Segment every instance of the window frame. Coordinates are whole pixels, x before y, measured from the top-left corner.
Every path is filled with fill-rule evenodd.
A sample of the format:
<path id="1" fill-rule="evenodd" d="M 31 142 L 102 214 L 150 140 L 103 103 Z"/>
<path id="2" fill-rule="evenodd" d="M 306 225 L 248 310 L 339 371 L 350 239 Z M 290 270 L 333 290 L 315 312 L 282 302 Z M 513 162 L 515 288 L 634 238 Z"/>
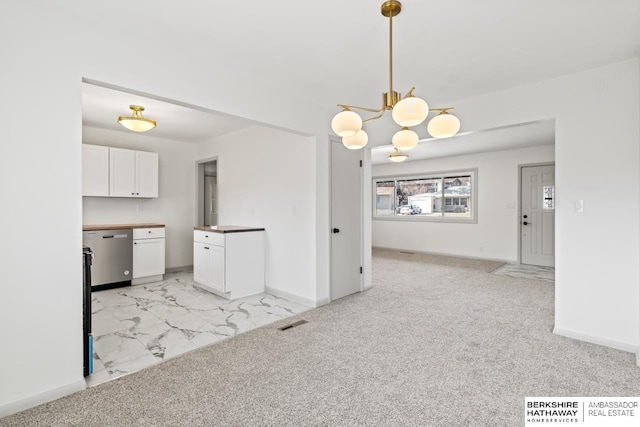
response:
<path id="1" fill-rule="evenodd" d="M 476 224 L 478 221 L 478 168 L 461 169 L 438 171 L 416 174 L 382 175 L 372 177 L 372 204 L 371 209 L 373 221 L 398 221 L 421 222 L 452 223 L 471 223 Z M 446 212 L 442 211 L 442 216 L 399 215 L 398 216 L 395 197 L 393 203 L 393 214 L 388 216 L 382 215 L 377 215 L 377 183 L 394 181 L 394 190 L 397 189 L 397 181 L 412 180 L 427 180 L 437 178 L 442 179 L 442 186 L 444 194 L 444 180 L 448 178 L 454 178 L 462 175 L 470 175 L 471 185 L 470 201 L 469 206 L 471 210 L 470 217 L 456 217 L 446 216 Z M 445 199 L 443 194 L 443 208 Z"/>

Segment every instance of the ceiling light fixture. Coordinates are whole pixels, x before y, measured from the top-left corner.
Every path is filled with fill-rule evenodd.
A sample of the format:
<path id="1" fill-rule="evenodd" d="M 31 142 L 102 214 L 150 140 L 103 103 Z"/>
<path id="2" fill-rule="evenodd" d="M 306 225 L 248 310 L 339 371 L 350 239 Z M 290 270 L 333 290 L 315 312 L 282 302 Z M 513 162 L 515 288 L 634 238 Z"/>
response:
<path id="1" fill-rule="evenodd" d="M 392 153 L 388 156 L 390 161 L 398 163 L 402 162 L 408 159 L 409 156 L 407 154 L 400 152 L 398 148 L 394 148 L 394 152 Z"/>
<path id="2" fill-rule="evenodd" d="M 146 118 L 142 116 L 142 111 L 144 111 L 144 107 L 136 105 L 130 105 L 129 107 L 133 112 L 133 116 L 120 116 L 117 121 L 123 126 L 128 129 L 135 132 L 143 132 L 148 131 L 152 129 L 156 126 L 156 121 Z"/>
<path id="3" fill-rule="evenodd" d="M 337 106 L 344 109 L 334 116 L 331 125 L 334 132 L 339 136 L 343 137 L 343 143 L 349 148 L 355 149 L 364 147 L 366 143 L 361 146 L 349 146 L 349 139 L 345 143 L 345 138 L 354 137 L 357 133 L 366 134 L 362 129 L 363 124 L 382 117 L 387 110 L 392 110 L 393 120 L 403 128 L 394 135 L 394 139 L 406 141 L 409 136 L 407 132 L 409 127 L 417 126 L 425 120 L 430 112 L 436 111 L 440 113 L 430 121 L 428 128 L 429 133 L 436 138 L 442 138 L 455 135 L 460 127 L 460 121 L 455 117 L 447 112 L 453 108 L 430 108 L 424 100 L 413 95 L 413 88 L 403 97 L 393 90 L 393 48 L 392 41 L 393 29 L 392 18 L 401 12 L 401 3 L 396 0 L 387 0 L 381 6 L 382 15 L 389 18 L 389 91 L 382 94 L 382 107 L 377 109 L 341 104 Z M 351 110 L 359 110 L 378 114 L 363 120 L 359 115 Z M 408 149 L 406 146 L 398 147 L 394 143 L 394 147 Z M 403 133 L 402 137 L 397 135 Z"/>

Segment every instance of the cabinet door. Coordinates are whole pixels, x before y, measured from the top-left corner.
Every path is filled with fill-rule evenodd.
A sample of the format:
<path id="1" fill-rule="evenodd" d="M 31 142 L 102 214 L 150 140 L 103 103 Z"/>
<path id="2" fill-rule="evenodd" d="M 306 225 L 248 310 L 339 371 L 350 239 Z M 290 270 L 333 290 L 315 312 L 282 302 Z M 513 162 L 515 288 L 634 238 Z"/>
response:
<path id="1" fill-rule="evenodd" d="M 223 292 L 226 292 L 225 279 L 225 247 L 210 245 L 209 270 L 209 284 L 210 286 Z"/>
<path id="2" fill-rule="evenodd" d="M 152 239 L 134 240 L 133 249 L 133 279 L 150 276 L 161 275 L 165 273 L 165 238 L 158 238 Z"/>
<path id="3" fill-rule="evenodd" d="M 136 195 L 140 197 L 148 197 L 153 198 L 158 197 L 158 163 L 159 157 L 157 153 L 136 151 Z"/>
<path id="4" fill-rule="evenodd" d="M 105 197 L 109 196 L 109 148 L 107 147 L 83 144 L 82 147 L 82 196 L 98 196 Z"/>
<path id="5" fill-rule="evenodd" d="M 199 242 L 194 242 L 193 279 L 197 282 L 208 286 L 209 280 L 209 270 L 210 246 Z"/>
<path id="6" fill-rule="evenodd" d="M 136 197 L 135 166 L 136 160 L 135 151 L 115 148 L 109 148 L 110 166 L 110 197 Z"/>

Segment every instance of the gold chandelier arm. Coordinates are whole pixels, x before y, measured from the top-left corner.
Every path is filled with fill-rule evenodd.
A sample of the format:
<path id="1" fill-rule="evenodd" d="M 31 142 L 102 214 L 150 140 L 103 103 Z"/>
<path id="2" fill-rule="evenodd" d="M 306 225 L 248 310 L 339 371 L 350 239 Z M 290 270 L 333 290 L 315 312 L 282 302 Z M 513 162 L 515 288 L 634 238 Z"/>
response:
<path id="1" fill-rule="evenodd" d="M 381 110 L 383 111 L 378 115 L 371 117 L 372 118 L 363 119 L 363 124 L 380 118 L 385 114 L 385 110 Z"/>
<path id="2" fill-rule="evenodd" d="M 450 110 L 454 109 L 454 107 L 446 107 L 442 108 L 430 108 L 429 111 L 432 112 L 438 111 L 439 112 L 446 112 Z"/>
<path id="3" fill-rule="evenodd" d="M 379 109 L 375 109 L 363 107 L 354 106 L 342 104 L 338 104 L 338 107 L 348 110 L 354 109 L 358 110 L 371 112 L 378 113 L 383 112 L 385 109 L 384 105 L 383 108 Z"/>

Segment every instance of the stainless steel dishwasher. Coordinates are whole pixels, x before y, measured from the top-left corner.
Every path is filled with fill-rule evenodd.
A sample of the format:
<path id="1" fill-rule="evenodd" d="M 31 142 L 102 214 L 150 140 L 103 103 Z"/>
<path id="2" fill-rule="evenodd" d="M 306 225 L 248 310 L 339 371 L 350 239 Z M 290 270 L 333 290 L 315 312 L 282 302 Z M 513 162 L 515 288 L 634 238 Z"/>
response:
<path id="1" fill-rule="evenodd" d="M 111 229 L 113 230 L 83 231 L 83 245 L 89 247 L 93 252 L 93 263 L 91 269 L 91 284 L 92 290 L 104 289 L 114 287 L 131 285 L 133 254 L 133 229 Z"/>

